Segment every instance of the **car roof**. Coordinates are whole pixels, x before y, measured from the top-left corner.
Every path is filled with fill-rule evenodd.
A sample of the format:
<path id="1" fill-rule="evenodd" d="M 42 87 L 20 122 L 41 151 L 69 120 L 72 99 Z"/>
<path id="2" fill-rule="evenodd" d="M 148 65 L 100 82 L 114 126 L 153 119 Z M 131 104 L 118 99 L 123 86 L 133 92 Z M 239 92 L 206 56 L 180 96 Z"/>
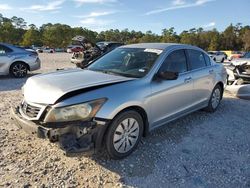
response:
<path id="1" fill-rule="evenodd" d="M 23 47 L 12 45 L 13 44 L 4 43 L 0 42 L 0 45 L 2 45 L 12 49 L 13 50 L 26 50 L 22 48 Z"/>
<path id="2" fill-rule="evenodd" d="M 2 45 L 13 48 L 16 48 L 16 46 L 11 44 L 0 42 L 0 45 Z"/>
<path id="3" fill-rule="evenodd" d="M 159 49 L 164 50 L 168 48 L 175 47 L 185 47 L 183 48 L 187 47 L 190 48 L 190 47 L 198 49 L 200 48 L 194 46 L 185 44 L 173 43 L 139 43 L 137 44 L 132 44 L 119 47 L 122 48 L 148 48 Z"/>
<path id="4" fill-rule="evenodd" d="M 20 46 L 16 46 L 11 44 L 0 42 L 0 46 L 1 45 L 5 46 L 11 49 L 15 52 L 20 52 L 24 53 L 22 52 L 29 53 L 30 53 L 30 51 L 25 49 L 26 48 L 24 48 Z"/>

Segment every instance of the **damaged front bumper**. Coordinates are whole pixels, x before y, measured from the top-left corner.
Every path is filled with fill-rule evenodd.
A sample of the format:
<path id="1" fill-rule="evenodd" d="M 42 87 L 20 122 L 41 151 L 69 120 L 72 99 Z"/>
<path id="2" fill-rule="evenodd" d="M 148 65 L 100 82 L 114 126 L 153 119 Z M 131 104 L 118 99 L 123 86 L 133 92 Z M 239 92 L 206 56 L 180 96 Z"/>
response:
<path id="1" fill-rule="evenodd" d="M 15 108 L 11 107 L 11 118 L 14 122 L 16 126 L 28 133 L 44 139 L 48 139 L 52 142 L 58 142 L 61 149 L 62 149 L 67 153 L 78 153 L 83 152 L 90 153 L 94 153 L 99 150 L 102 146 L 103 140 L 104 135 L 109 122 L 109 120 L 96 118 L 91 121 L 84 121 L 86 122 L 79 121 L 71 122 L 45 123 L 29 121 L 22 117 L 19 111 L 19 107 Z"/>

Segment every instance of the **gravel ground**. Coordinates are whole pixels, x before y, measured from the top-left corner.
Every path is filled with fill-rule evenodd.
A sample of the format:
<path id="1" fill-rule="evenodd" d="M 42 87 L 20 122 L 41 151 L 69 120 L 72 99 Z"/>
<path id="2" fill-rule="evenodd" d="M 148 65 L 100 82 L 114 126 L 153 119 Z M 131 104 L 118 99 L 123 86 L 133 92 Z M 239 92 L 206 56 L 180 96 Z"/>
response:
<path id="1" fill-rule="evenodd" d="M 250 105 L 249 101 L 235 98 L 229 94 L 225 93 L 224 98 L 217 112 L 212 114 L 201 111 L 196 112 L 171 123 L 153 132 L 141 142 L 137 150 L 130 156 L 124 160 L 116 161 L 108 159 L 106 156 L 93 156 L 89 157 L 78 155 L 67 158 L 57 145 L 25 134 L 22 130 L 18 130 L 9 119 L 9 112 L 10 106 L 18 104 L 22 98 L 20 89 L 26 79 L 15 79 L 5 76 L 0 78 L 0 187 L 151 187 L 227 187 L 250 187 L 250 118 L 249 113 Z M 38 73 L 52 71 L 57 68 L 70 67 L 74 67 L 68 62 L 70 54 L 41 54 L 42 65 L 42 69 L 30 75 L 31 76 Z"/>

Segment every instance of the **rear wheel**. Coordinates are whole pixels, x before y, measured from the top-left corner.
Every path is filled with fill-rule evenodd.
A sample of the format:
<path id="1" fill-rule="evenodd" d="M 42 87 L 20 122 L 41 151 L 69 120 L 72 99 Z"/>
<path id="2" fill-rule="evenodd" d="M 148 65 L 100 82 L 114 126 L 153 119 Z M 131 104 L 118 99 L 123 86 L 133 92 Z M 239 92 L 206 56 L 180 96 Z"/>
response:
<path id="1" fill-rule="evenodd" d="M 16 78 L 22 78 L 27 76 L 28 69 L 27 65 L 21 62 L 17 62 L 13 64 L 12 64 L 10 68 L 10 71 L 11 75 L 15 77 Z"/>
<path id="2" fill-rule="evenodd" d="M 214 88 L 210 98 L 208 106 L 205 109 L 206 111 L 211 112 L 215 112 L 219 105 L 222 98 L 222 89 L 220 85 L 216 85 L 215 88 Z"/>
<path id="3" fill-rule="evenodd" d="M 134 151 L 138 144 L 141 139 L 143 131 L 143 121 L 141 115 L 135 111 L 131 110 L 130 111 L 126 111 L 120 114 L 116 117 L 115 117 L 110 126 L 106 135 L 106 143 L 105 141 L 107 151 L 110 157 L 114 159 L 120 159 L 125 157 L 132 153 Z"/>

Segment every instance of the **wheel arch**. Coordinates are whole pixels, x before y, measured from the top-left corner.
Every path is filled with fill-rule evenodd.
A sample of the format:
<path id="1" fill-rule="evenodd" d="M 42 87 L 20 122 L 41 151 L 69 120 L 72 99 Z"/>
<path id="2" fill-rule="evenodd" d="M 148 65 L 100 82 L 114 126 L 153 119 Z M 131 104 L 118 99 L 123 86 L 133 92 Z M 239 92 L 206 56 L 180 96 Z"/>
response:
<path id="1" fill-rule="evenodd" d="M 148 116 L 145 110 L 145 108 L 144 110 L 141 106 L 135 105 L 131 105 L 133 106 L 129 106 L 125 108 L 124 108 L 117 113 L 114 117 L 114 118 L 120 114 L 126 111 L 133 110 L 140 114 L 142 118 L 144 126 L 143 129 L 143 135 L 144 137 L 147 136 L 148 132 L 149 134 L 149 127 Z"/>
<path id="2" fill-rule="evenodd" d="M 219 85 L 222 91 L 221 99 L 223 97 L 224 89 L 224 85 L 222 81 L 221 81 L 217 82 L 218 83 L 214 86 L 216 87 L 218 85 Z"/>
<path id="3" fill-rule="evenodd" d="M 26 65 L 28 69 L 29 72 L 30 70 L 30 66 L 25 62 L 21 60 L 15 60 L 17 61 L 13 61 L 9 67 L 9 72 L 10 74 L 10 70 L 12 66 L 16 63 L 22 63 Z"/>

